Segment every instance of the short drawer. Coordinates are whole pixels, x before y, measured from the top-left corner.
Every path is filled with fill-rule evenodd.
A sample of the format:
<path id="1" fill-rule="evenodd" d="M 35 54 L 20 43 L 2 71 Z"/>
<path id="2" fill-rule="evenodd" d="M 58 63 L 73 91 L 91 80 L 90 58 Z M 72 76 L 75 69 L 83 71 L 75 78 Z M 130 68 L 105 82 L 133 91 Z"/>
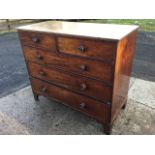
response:
<path id="1" fill-rule="evenodd" d="M 29 73 L 30 71 L 31 76 L 47 81 L 57 85 L 76 92 L 96 99 L 102 101 L 106 102 L 111 102 L 112 95 L 112 91 L 111 87 L 107 86 L 101 82 L 99 82 L 95 80 L 91 80 L 87 78 L 82 77 L 70 74 L 66 74 L 65 72 L 51 68 L 44 67 L 40 65 L 33 63 L 28 63 Z"/>
<path id="2" fill-rule="evenodd" d="M 67 72 L 70 72 L 74 74 L 80 74 L 80 75 L 95 79 L 104 81 L 109 83 L 113 82 L 113 66 L 96 61 L 86 60 L 75 57 L 69 57 L 59 54 L 50 53 L 43 50 L 40 50 L 32 48 L 24 47 L 23 49 L 25 57 L 26 60 L 45 65 L 50 66 L 61 69 Z"/>
<path id="3" fill-rule="evenodd" d="M 102 60 L 108 62 L 112 62 L 114 59 L 115 54 L 116 50 L 116 42 L 108 41 L 90 40 L 86 40 L 82 38 L 79 39 L 75 38 L 62 37 L 58 37 L 57 40 L 58 48 L 59 52 L 60 52 L 73 55 L 80 56 L 88 58 Z"/>
<path id="4" fill-rule="evenodd" d="M 19 35 L 22 46 L 23 45 L 37 47 L 43 48 L 49 50 L 54 51 L 55 53 L 56 49 L 55 44 L 55 39 L 52 35 L 44 33 L 33 32 L 23 31 L 19 31 Z"/>
<path id="5" fill-rule="evenodd" d="M 73 108 L 89 115 L 95 118 L 104 123 L 109 121 L 110 111 L 110 105 L 104 104 L 103 103 L 89 98 L 72 92 L 62 88 L 55 86 L 39 80 L 37 79 L 31 78 L 31 82 L 33 90 L 36 93 L 44 96 L 53 98 L 64 103 L 64 104 L 69 106 Z"/>

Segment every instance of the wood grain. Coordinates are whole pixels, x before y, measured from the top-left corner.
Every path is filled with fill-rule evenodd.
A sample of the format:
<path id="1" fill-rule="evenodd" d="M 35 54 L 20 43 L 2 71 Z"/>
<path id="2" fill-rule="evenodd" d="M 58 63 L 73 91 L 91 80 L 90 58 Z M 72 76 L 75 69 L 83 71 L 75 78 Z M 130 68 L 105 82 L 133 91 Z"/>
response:
<path id="1" fill-rule="evenodd" d="M 37 79 L 31 78 L 31 83 L 33 88 L 36 93 L 46 97 L 50 97 L 62 102 L 62 103 L 84 113 L 96 119 L 101 122 L 103 122 L 106 124 L 110 123 L 109 122 L 110 108 L 109 108 L 110 106 L 97 101 L 83 96 L 77 94 L 67 90 L 47 83 Z M 82 103 L 86 105 L 85 106 L 81 106 Z M 43 90 L 44 88 L 44 92 Z"/>
<path id="2" fill-rule="evenodd" d="M 121 40 L 120 41 L 118 45 L 116 60 L 115 69 L 113 94 L 113 99 L 112 97 L 113 102 L 112 103 L 111 122 L 113 122 L 116 117 L 124 104 L 126 104 L 127 97 L 128 93 L 130 78 L 131 74 L 132 64 L 134 53 L 136 40 L 136 36 L 137 32 L 135 31 L 129 35 Z"/>
<path id="3" fill-rule="evenodd" d="M 106 103 L 109 102 L 111 102 L 112 92 L 112 91 L 111 87 L 105 85 L 104 83 L 96 81 L 97 80 L 91 80 L 87 78 L 82 78 L 84 77 L 77 76 L 70 74 L 66 74 L 65 72 L 56 70 L 56 69 L 45 67 L 34 63 L 30 63 L 29 61 L 28 66 L 30 73 L 31 76 L 44 80 L 52 83 L 65 88 L 76 92 L 90 97 L 90 98 L 94 98 L 98 100 L 100 100 Z"/>
<path id="4" fill-rule="evenodd" d="M 38 101 L 40 95 L 59 101 L 70 107 L 94 118 L 103 124 L 106 134 L 110 134 L 112 125 L 121 109 L 126 107 L 130 79 L 136 39 L 137 30 L 138 26 L 100 24 L 96 24 L 65 22 L 54 22 L 50 21 L 37 24 L 21 27 L 18 30 L 25 60 L 28 71 L 35 100 Z"/>
<path id="5" fill-rule="evenodd" d="M 22 45 L 37 47 L 37 48 L 39 47 L 44 49 L 49 50 L 53 52 L 56 52 L 56 47 L 55 40 L 54 36 L 49 34 L 43 33 L 30 32 L 24 31 L 20 31 L 18 32 L 21 42 Z"/>
<path id="6" fill-rule="evenodd" d="M 27 61 L 31 61 L 36 63 L 48 66 L 56 67 L 57 68 L 62 69 L 67 72 L 71 72 L 72 73 L 77 74 L 88 77 L 88 78 L 92 78 L 103 81 L 104 82 L 108 84 L 111 84 L 113 81 L 113 72 L 114 74 L 113 67 L 110 65 L 106 64 L 96 61 L 86 60 L 75 57 L 70 57 L 60 54 L 59 55 L 47 52 L 44 50 L 34 49 L 36 48 L 23 47 L 25 57 Z M 87 68 L 85 70 L 81 70 L 81 65 L 83 65 Z M 41 59 L 37 59 L 38 54 L 40 57 L 41 55 Z"/>
<path id="7" fill-rule="evenodd" d="M 104 41 L 100 41 L 88 40 L 80 38 L 81 39 L 74 38 L 62 37 L 58 37 L 57 40 L 58 51 L 60 52 L 69 54 L 74 55 L 85 57 L 87 58 L 110 62 L 114 61 L 115 51 L 116 53 L 117 42 Z M 83 46 L 83 50 L 81 49 Z"/>
<path id="8" fill-rule="evenodd" d="M 49 33 L 50 34 L 62 35 L 76 37 L 82 36 L 81 37 L 96 39 L 109 40 L 119 40 L 123 38 L 129 34 L 133 31 L 139 28 L 138 27 L 137 25 L 124 25 L 114 24 L 88 23 L 73 22 L 55 21 L 45 21 L 47 22 L 38 23 L 30 25 L 19 27 L 18 30 L 32 31 Z"/>

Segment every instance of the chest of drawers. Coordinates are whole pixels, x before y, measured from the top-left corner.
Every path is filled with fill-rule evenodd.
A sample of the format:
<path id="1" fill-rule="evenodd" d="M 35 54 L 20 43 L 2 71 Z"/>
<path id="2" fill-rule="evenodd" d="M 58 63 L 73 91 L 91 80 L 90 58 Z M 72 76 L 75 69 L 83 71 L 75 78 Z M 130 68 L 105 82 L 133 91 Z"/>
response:
<path id="1" fill-rule="evenodd" d="M 120 110 L 126 106 L 129 83 L 136 40 L 137 26 L 121 25 L 96 24 L 90 23 L 79 23 L 55 21 L 47 21 L 49 22 L 44 22 L 21 27 L 18 28 L 18 32 L 23 52 L 28 71 L 33 92 L 35 100 L 38 101 L 40 95 L 59 101 L 68 106 L 92 117 L 103 124 L 104 130 L 106 134 L 110 134 L 112 125 Z"/>

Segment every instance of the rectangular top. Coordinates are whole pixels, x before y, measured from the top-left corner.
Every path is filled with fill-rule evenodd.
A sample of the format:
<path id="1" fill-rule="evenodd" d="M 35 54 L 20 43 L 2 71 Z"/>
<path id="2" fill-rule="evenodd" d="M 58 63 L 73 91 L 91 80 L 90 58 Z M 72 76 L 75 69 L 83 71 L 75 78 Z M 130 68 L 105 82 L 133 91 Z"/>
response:
<path id="1" fill-rule="evenodd" d="M 19 30 L 33 31 L 44 32 L 49 33 L 66 35 L 79 36 L 83 36 L 87 37 L 103 39 L 114 40 L 119 40 L 121 39 L 133 31 L 139 28 L 135 25 L 127 25 L 109 24 L 105 24 L 87 23 L 73 22 L 55 21 L 47 21 L 45 22 L 44 22 L 23 26 L 16 28 Z"/>

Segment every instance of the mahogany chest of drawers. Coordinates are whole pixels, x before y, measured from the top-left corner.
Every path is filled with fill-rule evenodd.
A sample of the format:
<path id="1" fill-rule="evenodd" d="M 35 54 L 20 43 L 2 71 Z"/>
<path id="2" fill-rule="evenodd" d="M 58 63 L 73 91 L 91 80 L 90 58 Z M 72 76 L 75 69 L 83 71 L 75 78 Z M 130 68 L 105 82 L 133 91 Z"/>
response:
<path id="1" fill-rule="evenodd" d="M 124 108 L 127 102 L 127 96 L 134 52 L 138 26 L 101 24 L 65 22 L 57 21 L 47 21 L 49 22 L 44 22 L 21 27 L 18 28 L 19 36 L 28 71 L 33 92 L 35 100 L 37 101 L 40 95 L 59 101 L 68 106 L 92 117 L 103 124 L 104 130 L 106 134 L 110 134 L 113 122 L 121 109 Z"/>

